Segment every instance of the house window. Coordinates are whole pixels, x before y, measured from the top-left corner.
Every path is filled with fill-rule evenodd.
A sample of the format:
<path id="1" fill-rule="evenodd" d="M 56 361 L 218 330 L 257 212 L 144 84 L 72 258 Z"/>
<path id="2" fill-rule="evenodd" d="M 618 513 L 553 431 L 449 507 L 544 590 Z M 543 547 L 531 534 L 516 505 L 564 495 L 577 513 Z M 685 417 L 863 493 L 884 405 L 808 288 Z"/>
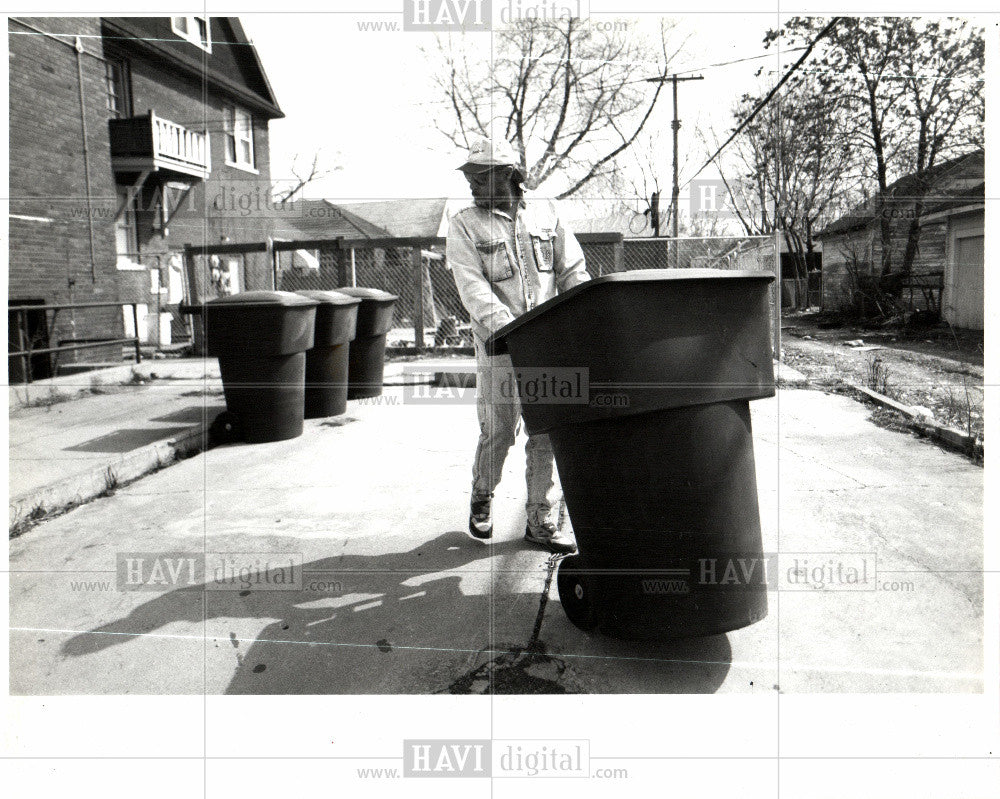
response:
<path id="1" fill-rule="evenodd" d="M 131 102 L 127 63 L 122 59 L 108 59 L 105 64 L 106 105 L 109 115 L 114 118 L 123 118 L 131 116 Z"/>
<path id="2" fill-rule="evenodd" d="M 173 32 L 211 54 L 211 41 L 209 16 L 179 16 L 171 18 L 171 25 Z"/>
<path id="3" fill-rule="evenodd" d="M 247 112 L 233 105 L 225 105 L 224 110 L 224 126 L 226 154 L 226 162 L 230 165 L 253 170 L 255 168 L 254 157 L 252 116 Z"/>
<path id="4" fill-rule="evenodd" d="M 136 269 L 139 260 L 137 231 L 136 226 L 135 200 L 129 201 L 128 188 L 119 186 L 117 190 L 118 206 L 125 204 L 125 209 L 115 222 L 115 239 L 118 269 L 123 270 Z"/>

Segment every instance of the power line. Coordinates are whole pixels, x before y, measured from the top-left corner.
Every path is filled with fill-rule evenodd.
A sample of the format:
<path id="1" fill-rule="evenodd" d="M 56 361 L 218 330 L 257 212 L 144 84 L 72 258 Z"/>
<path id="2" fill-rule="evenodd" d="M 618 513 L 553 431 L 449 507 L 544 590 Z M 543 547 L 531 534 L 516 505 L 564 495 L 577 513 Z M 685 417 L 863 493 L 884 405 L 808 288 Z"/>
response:
<path id="1" fill-rule="evenodd" d="M 771 53 L 765 53 L 756 55 L 745 57 L 728 61 L 720 62 L 686 70 L 679 70 L 676 74 L 681 75 L 706 69 L 727 66 L 765 58 L 769 58 L 776 55 Z M 796 52 L 807 48 L 804 47 L 790 48 L 785 52 Z"/>
<path id="2" fill-rule="evenodd" d="M 718 157 L 722 152 L 756 116 L 770 101 L 784 84 L 798 69 L 806 60 L 817 43 L 828 34 L 843 18 L 835 17 L 808 45 L 800 58 L 785 74 L 743 122 L 741 122 L 729 137 L 690 178 L 685 185 L 689 183 Z"/>
<path id="3" fill-rule="evenodd" d="M 676 75 L 685 75 L 707 69 L 718 68 L 763 59 L 776 57 L 775 53 L 763 53 L 755 55 L 676 71 Z M 410 107 L 416 107 L 430 105 L 451 105 L 451 99 L 441 99 L 427 100 L 411 102 Z M 493 106 L 495 102 L 491 94 L 480 98 L 473 98 L 469 103 L 474 106 L 487 105 Z M 649 78 L 640 78 L 621 82 L 621 86 L 628 86 L 636 84 L 650 82 Z M 796 52 L 806 48 L 804 47 L 790 48 L 785 52 Z"/>

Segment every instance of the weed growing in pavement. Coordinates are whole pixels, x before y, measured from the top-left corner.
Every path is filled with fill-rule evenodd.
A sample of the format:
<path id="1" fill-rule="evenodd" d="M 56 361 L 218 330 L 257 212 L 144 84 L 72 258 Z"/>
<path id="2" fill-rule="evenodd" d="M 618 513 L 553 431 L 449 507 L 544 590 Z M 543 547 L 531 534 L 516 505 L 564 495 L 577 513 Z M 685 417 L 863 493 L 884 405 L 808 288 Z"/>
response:
<path id="1" fill-rule="evenodd" d="M 109 466 L 105 471 L 104 476 L 105 487 L 103 491 L 99 496 L 108 496 L 112 494 L 119 485 L 120 483 L 118 476 L 112 467 Z"/>
<path id="2" fill-rule="evenodd" d="M 21 535 L 47 516 L 48 512 L 43 502 L 39 501 L 27 513 L 19 512 L 17 516 L 9 528 L 9 538 L 15 538 Z"/>
<path id="3" fill-rule="evenodd" d="M 96 395 L 106 394 L 106 390 L 101 380 L 96 376 L 91 376 L 89 390 L 91 394 Z"/>
<path id="4" fill-rule="evenodd" d="M 867 387 L 872 390 L 885 396 L 890 396 L 891 391 L 888 368 L 880 356 L 872 354 L 867 361 L 865 375 L 865 379 Z"/>
<path id="5" fill-rule="evenodd" d="M 28 408 L 49 408 L 55 405 L 74 399 L 74 395 L 67 393 L 60 393 L 54 386 L 50 386 L 47 395 L 23 402 L 23 407 Z"/>
<path id="6" fill-rule="evenodd" d="M 946 385 L 948 397 L 943 403 L 949 420 L 958 420 L 963 426 L 967 435 L 974 435 L 973 421 L 976 415 L 975 407 L 970 396 L 967 377 L 962 374 L 963 390 L 963 396 L 956 397 L 951 385 Z"/>

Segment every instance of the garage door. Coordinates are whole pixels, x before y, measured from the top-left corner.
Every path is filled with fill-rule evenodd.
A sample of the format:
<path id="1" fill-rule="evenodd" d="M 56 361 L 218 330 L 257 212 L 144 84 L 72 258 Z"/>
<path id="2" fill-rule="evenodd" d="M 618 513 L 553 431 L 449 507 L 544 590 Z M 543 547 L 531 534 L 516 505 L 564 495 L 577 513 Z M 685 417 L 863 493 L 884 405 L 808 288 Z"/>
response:
<path id="1" fill-rule="evenodd" d="M 982 330 L 984 325 L 984 235 L 975 235 L 955 238 L 954 261 L 948 303 L 945 316 L 955 327 Z"/>

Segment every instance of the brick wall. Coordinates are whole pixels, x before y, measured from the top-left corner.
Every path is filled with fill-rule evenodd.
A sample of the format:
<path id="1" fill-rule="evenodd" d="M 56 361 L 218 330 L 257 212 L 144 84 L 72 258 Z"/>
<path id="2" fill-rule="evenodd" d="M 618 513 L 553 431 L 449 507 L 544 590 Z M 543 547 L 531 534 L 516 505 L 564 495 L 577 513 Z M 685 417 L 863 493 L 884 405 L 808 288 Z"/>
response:
<path id="1" fill-rule="evenodd" d="M 118 301 L 113 230 L 102 215 L 107 204 L 95 199 L 88 210 L 77 59 L 74 49 L 9 19 L 10 104 L 9 131 L 10 161 L 10 188 L 9 301 L 42 300 L 48 303 Z M 82 18 L 20 18 L 35 27 L 48 32 L 83 36 L 82 68 L 91 198 L 113 195 L 104 89 L 102 53 L 99 20 Z M 50 339 L 118 334 L 122 327 L 120 314 L 112 308 L 76 314 L 75 326 L 68 312 L 60 313 Z M 98 350 L 78 354 L 80 360 L 104 359 L 115 354 Z"/>
<path id="2" fill-rule="evenodd" d="M 268 208 L 270 194 L 270 176 L 267 120 L 254 115 L 254 144 L 257 174 L 226 164 L 223 113 L 226 98 L 210 88 L 205 93 L 200 81 L 164 69 L 163 65 L 132 52 L 127 55 L 131 69 L 134 113 L 141 115 L 151 110 L 159 116 L 194 130 L 209 132 L 211 156 L 211 173 L 207 181 L 195 185 L 170 223 L 166 237 L 158 227 L 152 193 L 146 192 L 141 205 L 148 210 L 138 220 L 141 249 L 152 253 L 181 248 L 186 244 L 218 244 L 224 236 L 235 242 L 264 240 L 274 228 Z"/>
<path id="3" fill-rule="evenodd" d="M 117 208 L 116 177 L 111 167 L 104 57 L 106 52 L 129 59 L 134 113 L 141 115 L 152 109 L 157 115 L 197 130 L 209 130 L 212 168 L 209 180 L 195 185 L 165 233 L 160 225 L 158 175 L 151 175 L 139 200 L 137 230 L 142 256 L 181 249 L 186 243 L 218 243 L 224 236 L 233 241 L 259 241 L 271 234 L 267 119 L 254 116 L 255 173 L 225 165 L 223 118 L 224 97 L 215 91 L 204 92 L 200 81 L 184 76 L 122 42 L 102 40 L 99 18 L 18 18 L 45 32 L 81 37 L 84 109 L 90 186 L 88 202 L 77 58 L 71 39 L 56 41 L 10 19 L 10 162 L 11 226 L 9 292 L 10 300 L 42 300 L 47 303 L 99 301 L 142 301 L 154 306 L 149 273 L 118 271 L 113 220 Z M 124 334 L 120 310 L 113 309 L 75 313 L 76 324 L 71 326 L 68 312 L 61 312 L 50 337 L 53 342 L 70 337 L 86 338 Z M 80 352 L 79 360 L 118 359 L 115 350 Z"/>

